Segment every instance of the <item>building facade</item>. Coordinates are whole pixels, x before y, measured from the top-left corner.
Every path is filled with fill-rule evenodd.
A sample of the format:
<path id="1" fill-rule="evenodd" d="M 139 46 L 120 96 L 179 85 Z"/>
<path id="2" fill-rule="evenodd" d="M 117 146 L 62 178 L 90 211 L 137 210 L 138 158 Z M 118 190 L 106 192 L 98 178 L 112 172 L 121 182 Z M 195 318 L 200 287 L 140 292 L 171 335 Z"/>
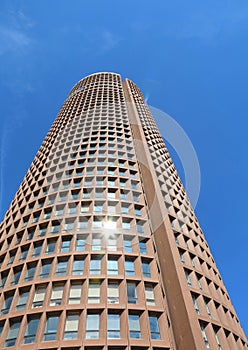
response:
<path id="1" fill-rule="evenodd" d="M 1 224 L 0 255 L 0 348 L 16 349 L 91 350 L 236 350 L 247 349 L 246 339 L 198 222 L 160 133 L 138 87 L 129 80 L 122 81 L 120 75 L 112 73 L 97 73 L 89 76 L 78 82 L 69 94 L 32 163 Z"/>

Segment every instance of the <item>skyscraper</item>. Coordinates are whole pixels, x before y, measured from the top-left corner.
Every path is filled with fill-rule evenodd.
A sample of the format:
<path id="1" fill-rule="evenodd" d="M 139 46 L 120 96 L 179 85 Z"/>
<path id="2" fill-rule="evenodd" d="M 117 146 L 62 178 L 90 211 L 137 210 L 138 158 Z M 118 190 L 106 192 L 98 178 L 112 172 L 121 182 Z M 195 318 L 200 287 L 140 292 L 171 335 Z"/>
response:
<path id="1" fill-rule="evenodd" d="M 69 94 L 30 167 L 1 224 L 0 257 L 1 264 L 0 277 L 0 348 L 26 349 L 87 350 L 199 350 L 203 349 L 224 350 L 236 350 L 247 349 L 246 339 L 198 222 L 157 127 L 140 91 L 130 79 L 122 83 L 120 75 L 112 73 L 97 73 L 89 76 L 79 81 Z"/>

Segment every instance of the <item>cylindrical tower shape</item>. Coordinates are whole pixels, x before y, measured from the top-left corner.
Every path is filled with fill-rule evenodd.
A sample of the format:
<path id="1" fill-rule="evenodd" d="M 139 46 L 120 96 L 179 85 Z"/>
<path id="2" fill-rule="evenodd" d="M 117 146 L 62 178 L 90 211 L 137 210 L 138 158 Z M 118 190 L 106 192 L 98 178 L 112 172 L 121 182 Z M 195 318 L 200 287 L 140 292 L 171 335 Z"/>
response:
<path id="1" fill-rule="evenodd" d="M 247 349 L 246 339 L 197 220 L 158 129 L 139 89 L 128 79 L 123 84 L 120 75 L 112 73 L 97 73 L 89 76 L 78 82 L 69 94 L 29 169 L 1 224 L 0 255 L 0 348 L 31 350 L 43 349 L 70 350 L 199 350 L 203 349 L 224 350 L 236 350 Z"/>

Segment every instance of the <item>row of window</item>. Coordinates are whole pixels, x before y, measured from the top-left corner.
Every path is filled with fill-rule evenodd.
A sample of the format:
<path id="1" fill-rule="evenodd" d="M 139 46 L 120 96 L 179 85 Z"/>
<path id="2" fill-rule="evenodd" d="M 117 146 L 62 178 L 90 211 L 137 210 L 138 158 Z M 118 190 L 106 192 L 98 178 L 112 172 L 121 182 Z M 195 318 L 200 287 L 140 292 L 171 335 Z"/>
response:
<path id="1" fill-rule="evenodd" d="M 151 260 L 146 260 L 142 258 L 141 265 L 141 269 L 137 258 L 133 257 L 125 257 L 124 266 L 122 264 L 122 259 L 117 256 L 108 256 L 107 265 L 104 269 L 103 260 L 104 262 L 103 255 L 91 255 L 88 271 L 84 271 L 84 266 L 85 260 L 84 256 L 74 256 L 74 258 L 71 266 L 69 257 L 63 257 L 55 259 L 45 259 L 40 262 L 42 263 L 32 262 L 28 263 L 25 269 L 23 269 L 23 265 L 13 268 L 13 272 L 9 274 L 9 270 L 1 272 L 0 288 L 4 287 L 7 280 L 10 274 L 9 285 L 15 285 L 19 282 L 21 275 L 24 282 L 31 281 L 34 279 L 42 279 L 50 277 L 50 275 L 58 276 L 75 275 L 83 275 L 88 272 L 91 275 L 99 275 L 106 272 L 109 275 L 119 275 L 122 271 L 127 276 L 139 276 L 143 275 L 144 278 L 152 278 L 150 267 Z"/>
<path id="2" fill-rule="evenodd" d="M 63 330 L 63 339 L 66 340 L 78 339 L 80 314 L 79 312 L 68 312 L 66 318 Z M 86 318 L 85 337 L 87 339 L 96 339 L 100 337 L 101 317 L 100 313 L 92 312 L 94 313 L 88 313 Z M 121 330 L 121 313 L 116 312 L 109 312 L 107 318 L 107 339 L 115 339 L 123 337 Z M 27 316 L 25 331 L 22 341 L 23 344 L 28 344 L 35 343 L 37 331 L 38 331 L 41 315 Z M 60 316 L 57 314 L 47 314 L 44 332 L 43 335 L 43 341 L 52 341 L 57 339 L 58 328 Z M 9 327 L 6 339 L 5 338 L 4 348 L 15 346 L 19 331 L 22 325 L 22 320 L 15 319 L 9 321 Z M 142 337 L 140 322 L 140 315 L 138 314 L 129 313 L 128 316 L 129 334 L 130 338 L 138 339 Z M 150 338 L 156 340 L 161 340 L 159 325 L 158 316 L 151 313 L 148 317 L 150 329 Z"/>
<path id="3" fill-rule="evenodd" d="M 71 215 L 78 213 L 82 214 L 86 214 L 92 211 L 95 213 L 99 213 L 107 215 L 118 215 L 116 214 L 132 215 L 132 211 L 135 216 L 141 217 L 143 213 L 145 213 L 143 205 L 135 204 L 133 209 L 131 203 L 111 201 L 108 202 L 108 204 L 103 201 L 95 201 L 93 206 L 93 203 L 89 201 L 84 201 L 78 204 L 78 202 L 68 205 L 67 210 L 67 214 Z M 22 218 L 21 224 L 22 228 L 27 226 L 40 221 L 41 220 L 48 220 L 53 216 L 60 217 L 64 214 L 66 205 L 58 205 L 58 204 L 54 207 L 47 207 L 44 211 L 40 210 L 33 211 L 32 215 L 27 215 Z M 60 194 L 58 201 L 65 201 L 64 197 L 65 193 L 64 192 Z M 70 218 L 66 221 L 71 220 Z"/>
<path id="4" fill-rule="evenodd" d="M 104 286 L 101 280 L 89 280 L 87 290 L 86 289 L 83 282 L 75 280 L 76 281 L 71 281 L 70 288 L 67 303 L 70 304 L 81 304 L 85 302 L 89 304 L 97 304 L 103 301 L 103 292 L 105 296 Z M 61 305 L 63 298 L 67 300 L 67 298 L 63 297 L 65 290 L 65 282 L 57 282 L 52 284 L 52 290 L 49 292 L 50 296 L 48 295 L 47 286 L 43 284 L 36 287 L 32 302 L 32 308 L 38 308 L 43 306 L 47 297 L 49 297 L 48 302 L 50 306 L 57 306 Z M 154 291 L 155 285 L 151 283 L 145 283 L 144 291 L 141 292 L 140 284 L 132 281 L 126 281 L 126 300 L 121 301 L 130 304 L 140 304 L 145 300 L 147 306 L 155 306 L 156 303 Z M 120 281 L 109 280 L 107 286 L 107 304 L 120 304 L 120 298 L 123 299 L 123 293 L 120 297 Z M 19 294 L 16 300 L 15 311 L 25 310 L 30 303 L 29 297 L 30 295 L 30 287 L 24 287 L 19 290 Z M 4 293 L 3 299 L 4 298 L 0 311 L 0 315 L 8 314 L 15 296 L 15 290 Z M 82 300 L 86 295 L 88 300 Z M 143 299 L 143 292 L 145 295 L 145 299 Z"/>
<path id="5" fill-rule="evenodd" d="M 24 261 L 29 257 L 33 258 L 42 255 L 72 252 L 74 251 L 79 252 L 90 251 L 88 250 L 97 251 L 104 250 L 106 249 L 111 252 L 115 251 L 132 252 L 147 254 L 147 245 L 148 239 L 134 235 L 121 235 L 119 234 L 111 235 L 111 238 L 97 234 L 89 235 L 84 235 L 76 234 L 78 235 L 62 236 L 58 236 L 55 238 L 50 238 L 43 240 L 39 240 L 32 243 L 22 245 L 19 249 L 15 249 L 9 250 L 9 253 L 0 256 L 0 266 L 4 265 L 4 259 L 6 255 L 6 266 L 10 265 L 15 261 Z"/>

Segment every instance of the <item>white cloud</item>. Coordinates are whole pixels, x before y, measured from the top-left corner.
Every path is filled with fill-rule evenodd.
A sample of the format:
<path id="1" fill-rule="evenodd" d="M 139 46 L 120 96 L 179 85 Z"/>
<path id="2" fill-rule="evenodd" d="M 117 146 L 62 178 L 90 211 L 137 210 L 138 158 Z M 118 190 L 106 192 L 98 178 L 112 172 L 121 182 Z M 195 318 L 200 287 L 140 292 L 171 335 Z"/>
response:
<path id="1" fill-rule="evenodd" d="M 25 16 L 24 13 L 20 11 L 16 13 L 10 13 L 6 14 L 0 13 L 0 18 L 1 22 L 0 29 L 0 56 L 6 53 L 15 52 L 24 52 L 29 47 L 32 42 L 29 32 L 29 29 L 33 27 L 34 23 Z"/>

